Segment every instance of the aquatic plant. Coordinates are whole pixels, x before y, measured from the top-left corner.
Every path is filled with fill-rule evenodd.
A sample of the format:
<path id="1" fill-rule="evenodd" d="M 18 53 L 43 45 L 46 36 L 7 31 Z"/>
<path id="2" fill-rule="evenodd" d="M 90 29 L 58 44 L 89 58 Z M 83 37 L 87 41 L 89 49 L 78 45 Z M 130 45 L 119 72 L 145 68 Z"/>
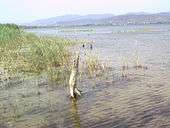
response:
<path id="1" fill-rule="evenodd" d="M 128 73 L 128 67 L 129 69 L 128 61 L 127 57 L 122 57 L 122 65 L 121 76 L 123 77 L 127 77 Z"/>
<path id="2" fill-rule="evenodd" d="M 144 66 L 143 62 L 142 64 L 142 60 L 139 55 L 137 51 L 136 50 L 134 57 L 133 61 L 134 59 L 134 68 L 139 69 L 148 69 L 148 67 L 146 66 Z"/>
<path id="3" fill-rule="evenodd" d="M 66 76 L 64 75 L 68 73 L 70 58 L 70 54 L 68 49 L 67 48 L 71 45 L 76 44 L 73 41 L 54 37 L 39 37 L 31 33 L 28 33 L 21 29 L 16 25 L 12 24 L 0 24 L 0 67 L 4 70 L 8 71 L 8 74 L 10 74 L 10 76 L 20 74 L 41 74 L 45 72 L 49 77 L 49 79 L 56 80 L 61 80 L 60 76 L 61 77 Z"/>
<path id="4" fill-rule="evenodd" d="M 94 76 L 100 75 L 103 71 L 105 67 L 104 64 L 102 64 L 97 56 L 93 55 L 90 55 L 86 57 L 85 60 L 86 68 L 88 72 L 88 73 L 91 77 Z"/>

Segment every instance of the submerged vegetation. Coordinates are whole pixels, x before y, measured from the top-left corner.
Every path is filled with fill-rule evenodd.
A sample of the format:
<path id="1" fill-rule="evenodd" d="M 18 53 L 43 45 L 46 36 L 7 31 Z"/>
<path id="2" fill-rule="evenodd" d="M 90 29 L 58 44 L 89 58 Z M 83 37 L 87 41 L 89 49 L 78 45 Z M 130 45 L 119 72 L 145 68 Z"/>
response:
<path id="1" fill-rule="evenodd" d="M 67 50 L 68 46 L 75 44 L 76 43 L 70 40 L 69 40 L 51 37 L 39 37 L 31 33 L 29 33 L 25 32 L 16 25 L 12 24 L 0 24 L 0 61 L 1 73 L 3 76 L 2 72 L 6 72 L 10 75 L 9 76 L 13 75 L 24 74 L 38 74 L 45 73 L 47 74 L 49 79 L 58 80 L 62 78 L 66 75 L 70 68 L 69 67 L 70 59 L 71 53 L 70 55 L 69 50 Z"/>

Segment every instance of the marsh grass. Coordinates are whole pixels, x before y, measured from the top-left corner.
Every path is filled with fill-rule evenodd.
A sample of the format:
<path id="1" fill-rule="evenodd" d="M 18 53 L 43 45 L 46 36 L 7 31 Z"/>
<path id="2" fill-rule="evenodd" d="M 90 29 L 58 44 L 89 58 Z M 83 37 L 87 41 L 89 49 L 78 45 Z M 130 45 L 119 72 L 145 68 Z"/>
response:
<path id="1" fill-rule="evenodd" d="M 53 83 L 54 82 L 61 85 L 65 85 L 68 83 L 72 62 L 72 57 L 75 55 L 71 52 L 70 47 L 78 43 L 82 44 L 81 40 L 76 42 L 76 41 L 65 39 L 53 37 L 39 36 L 34 35 L 36 34 L 26 32 L 16 25 L 14 24 L 0 24 L 0 73 L 0 80 L 2 81 L 6 80 L 7 81 L 11 79 L 11 78 L 15 78 L 19 76 L 21 77 L 34 76 L 38 76 L 45 75 L 48 81 Z M 84 59 L 85 69 L 90 77 L 95 76 L 101 75 L 105 67 L 100 61 L 98 56 L 92 55 L 87 55 Z M 86 72 L 85 70 L 81 72 Z M 86 42 L 88 45 L 87 41 Z"/>
<path id="2" fill-rule="evenodd" d="M 93 77 L 102 75 L 103 72 L 105 68 L 105 65 L 102 63 L 100 61 L 99 57 L 98 57 L 94 55 L 88 55 L 85 59 L 85 65 L 87 72 L 90 77 Z"/>
<path id="3" fill-rule="evenodd" d="M 0 58 L 1 76 L 5 76 L 1 73 L 7 70 L 8 74 L 7 79 L 8 78 L 10 78 L 8 76 L 12 76 L 20 74 L 35 75 L 44 73 L 47 74 L 49 79 L 57 81 L 64 80 L 67 75 L 64 75 L 69 72 L 70 60 L 70 53 L 68 49 L 68 47 L 75 44 L 73 41 L 59 38 L 51 37 L 39 37 L 31 33 L 29 33 L 25 32 L 16 25 L 12 24 L 0 24 Z"/>
<path id="4" fill-rule="evenodd" d="M 133 60 L 135 70 L 136 69 L 148 69 L 148 67 L 144 65 L 144 61 L 143 63 L 142 60 L 140 56 L 137 51 L 136 51 L 132 60 Z"/>
<path id="5" fill-rule="evenodd" d="M 131 69 L 134 68 L 132 69 L 136 69 L 134 73 L 137 73 L 139 69 L 140 70 L 147 70 L 148 68 L 144 63 L 142 58 L 139 54 L 137 50 L 136 50 L 132 56 L 123 56 L 121 60 L 122 65 L 121 66 L 121 75 L 123 78 L 127 78 L 130 74 L 129 74 Z"/>
<path id="6" fill-rule="evenodd" d="M 121 75 L 123 78 L 126 78 L 128 74 L 129 65 L 128 58 L 126 57 L 122 57 L 122 61 L 121 59 L 122 64 Z"/>

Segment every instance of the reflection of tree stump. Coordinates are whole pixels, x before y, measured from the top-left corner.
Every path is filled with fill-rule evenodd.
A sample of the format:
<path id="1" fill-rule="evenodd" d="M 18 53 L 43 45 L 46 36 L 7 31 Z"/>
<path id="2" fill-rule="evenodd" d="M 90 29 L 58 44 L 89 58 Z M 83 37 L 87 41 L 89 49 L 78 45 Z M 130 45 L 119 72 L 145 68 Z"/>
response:
<path id="1" fill-rule="evenodd" d="M 79 62 L 79 54 L 78 56 L 77 54 L 76 59 L 74 59 L 72 68 L 70 76 L 69 84 L 70 90 L 70 94 L 72 98 L 74 98 L 76 93 L 77 94 L 80 96 L 81 94 L 76 85 L 77 81 L 78 70 Z"/>
<path id="2" fill-rule="evenodd" d="M 78 112 L 77 104 L 75 99 L 72 99 L 71 112 L 72 118 L 73 116 L 74 127 L 77 128 L 81 128 L 80 119 Z"/>

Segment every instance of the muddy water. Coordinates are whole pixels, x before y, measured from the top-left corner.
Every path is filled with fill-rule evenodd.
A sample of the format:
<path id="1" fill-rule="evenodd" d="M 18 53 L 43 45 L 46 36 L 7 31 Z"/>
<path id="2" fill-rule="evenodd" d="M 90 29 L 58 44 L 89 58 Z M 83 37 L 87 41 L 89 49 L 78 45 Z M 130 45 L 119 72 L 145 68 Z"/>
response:
<path id="1" fill-rule="evenodd" d="M 42 75 L 35 80 L 32 78 L 15 83 L 11 83 L 5 82 L 6 86 L 1 86 L 0 95 L 0 127 L 9 128 L 64 128 L 87 128 L 85 127 L 95 128 L 102 127 L 111 128 L 170 128 L 170 25 L 150 25 L 146 26 L 134 26 L 112 27 L 96 27 L 66 28 L 30 30 L 39 34 L 47 34 L 60 36 L 69 38 L 93 41 L 93 50 L 90 50 L 89 44 L 85 45 L 85 49 L 81 45 L 76 47 L 81 50 L 82 56 L 85 52 L 98 55 L 103 63 L 105 61 L 109 68 L 106 71 L 102 77 L 91 78 L 85 77 L 78 81 L 78 87 L 83 91 L 83 95 L 76 100 L 71 100 L 68 95 L 68 87 L 55 86 L 55 84 L 50 85 Z M 136 63 L 136 55 L 138 58 L 140 66 L 138 68 L 134 67 Z M 122 71 L 122 69 L 125 63 L 129 67 Z M 126 73 L 124 77 L 122 77 L 122 73 Z"/>

